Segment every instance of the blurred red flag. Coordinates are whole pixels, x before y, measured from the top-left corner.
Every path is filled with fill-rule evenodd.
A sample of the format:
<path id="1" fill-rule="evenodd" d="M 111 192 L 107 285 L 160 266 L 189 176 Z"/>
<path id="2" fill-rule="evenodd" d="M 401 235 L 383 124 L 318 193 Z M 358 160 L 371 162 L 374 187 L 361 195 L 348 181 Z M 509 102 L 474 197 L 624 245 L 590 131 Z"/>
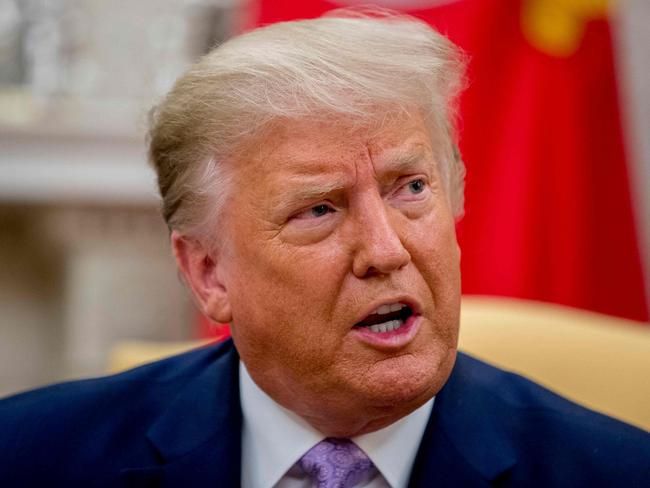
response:
<path id="1" fill-rule="evenodd" d="M 427 21 L 470 54 L 469 86 L 461 101 L 461 149 L 468 171 L 466 191 L 466 213 L 458 228 L 462 252 L 463 293 L 498 295 L 553 302 L 643 321 L 648 321 L 643 274 L 631 198 L 606 1 L 534 0 L 461 0 L 449 2 L 384 0 L 376 2 L 394 8 L 405 5 L 401 10 Z M 317 17 L 328 10 L 357 2 L 257 0 L 251 8 L 253 26 L 294 19 Z"/>

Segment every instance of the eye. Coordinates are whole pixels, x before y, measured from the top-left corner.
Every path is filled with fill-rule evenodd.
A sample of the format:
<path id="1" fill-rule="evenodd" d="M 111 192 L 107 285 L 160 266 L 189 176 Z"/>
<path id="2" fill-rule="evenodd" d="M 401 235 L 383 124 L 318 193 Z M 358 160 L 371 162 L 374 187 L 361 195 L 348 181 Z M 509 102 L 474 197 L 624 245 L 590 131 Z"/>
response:
<path id="1" fill-rule="evenodd" d="M 319 204 L 301 212 L 294 216 L 294 218 L 299 219 L 319 218 L 323 217 L 328 214 L 335 212 L 334 208 L 327 204 Z"/>
<path id="2" fill-rule="evenodd" d="M 321 204 L 313 207 L 309 210 L 312 216 L 316 217 L 320 217 L 325 215 L 330 212 L 334 211 L 332 208 L 325 204 Z"/>
<path id="3" fill-rule="evenodd" d="M 412 181 L 407 184 L 408 187 L 411 192 L 411 193 L 416 194 L 421 193 L 425 188 L 425 184 L 424 180 L 420 178 Z"/>
<path id="4" fill-rule="evenodd" d="M 400 206 L 401 205 L 417 206 L 427 202 L 432 194 L 432 186 L 428 177 L 421 175 L 411 175 L 401 179 L 396 182 L 395 187 L 390 197 L 394 205 Z"/>

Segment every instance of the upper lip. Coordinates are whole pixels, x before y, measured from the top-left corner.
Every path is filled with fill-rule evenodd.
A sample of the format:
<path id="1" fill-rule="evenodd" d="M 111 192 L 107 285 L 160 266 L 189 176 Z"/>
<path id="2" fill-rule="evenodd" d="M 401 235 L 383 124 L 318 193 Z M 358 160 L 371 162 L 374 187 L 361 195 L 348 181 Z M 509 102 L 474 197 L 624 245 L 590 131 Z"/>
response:
<path id="1" fill-rule="evenodd" d="M 401 295 L 393 297 L 377 299 L 369 304 L 364 310 L 362 314 L 356 317 L 354 324 L 355 325 L 361 322 L 365 319 L 381 306 L 384 305 L 396 303 L 401 303 L 407 305 L 412 310 L 413 314 L 420 314 L 422 308 L 418 301 L 414 298 L 408 295 Z"/>

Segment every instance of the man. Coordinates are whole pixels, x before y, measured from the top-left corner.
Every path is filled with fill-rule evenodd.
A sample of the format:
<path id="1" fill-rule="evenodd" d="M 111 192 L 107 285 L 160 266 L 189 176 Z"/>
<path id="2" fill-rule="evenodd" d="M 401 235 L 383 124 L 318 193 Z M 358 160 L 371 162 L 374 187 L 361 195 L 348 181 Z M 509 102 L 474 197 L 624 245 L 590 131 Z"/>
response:
<path id="1" fill-rule="evenodd" d="M 450 42 L 416 19 L 397 16 L 366 17 L 345 12 L 334 17 L 272 25 L 233 39 L 206 56 L 183 76 L 152 116 L 150 158 L 156 170 L 177 263 L 200 308 L 215 321 L 231 323 L 233 340 L 111 377 L 59 385 L 7 399 L 0 406 L 0 486 L 162 486 L 331 487 L 364 486 L 646 486 L 650 478 L 650 435 L 575 405 L 519 377 L 507 374 L 456 352 L 460 301 L 459 250 L 455 236 L 455 221 L 462 213 L 463 166 L 454 145 L 453 101 L 462 83 L 463 57 Z"/>

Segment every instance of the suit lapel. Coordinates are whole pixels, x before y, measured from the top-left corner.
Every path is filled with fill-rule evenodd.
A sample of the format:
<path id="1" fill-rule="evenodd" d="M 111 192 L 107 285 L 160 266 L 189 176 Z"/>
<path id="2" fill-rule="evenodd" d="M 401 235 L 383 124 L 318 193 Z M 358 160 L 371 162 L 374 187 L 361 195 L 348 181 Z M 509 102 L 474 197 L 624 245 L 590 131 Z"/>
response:
<path id="1" fill-rule="evenodd" d="M 459 353 L 454 369 L 447 383 L 436 397 L 433 410 L 427 426 L 415 461 L 409 486 L 416 487 L 488 486 L 516 463 L 515 449 L 510 444 L 507 427 L 502 421 L 509 413 L 503 411 L 503 404 L 494 402 L 494 396 L 476 381 L 475 362 L 463 354 Z"/>
<path id="2" fill-rule="evenodd" d="M 166 410 L 153 424 L 146 436 L 158 455 L 160 464 L 123 470 L 122 477 L 125 486 L 149 486 L 153 487 L 176 486 L 238 486 L 240 481 L 242 416 L 240 407 L 238 366 L 239 358 L 231 342 L 222 346 L 225 350 L 217 359 L 206 365 L 202 372 L 188 382 Z"/>
<path id="3" fill-rule="evenodd" d="M 148 432 L 148 438 L 159 459 L 158 464 L 127 469 L 121 473 L 125 486 L 150 487 L 181 486 L 239 486 L 241 465 L 241 436 L 242 418 L 239 395 L 238 355 L 231 342 L 223 346 L 223 353 L 204 368 L 202 372 L 188 382 L 166 410 L 154 423 Z M 517 462 L 503 420 L 509 414 L 503 411 L 503 403 L 495 404 L 494 398 L 476 378 L 477 363 L 460 353 L 450 379 L 437 396 L 413 468 L 409 486 L 416 487 L 488 486 Z"/>

